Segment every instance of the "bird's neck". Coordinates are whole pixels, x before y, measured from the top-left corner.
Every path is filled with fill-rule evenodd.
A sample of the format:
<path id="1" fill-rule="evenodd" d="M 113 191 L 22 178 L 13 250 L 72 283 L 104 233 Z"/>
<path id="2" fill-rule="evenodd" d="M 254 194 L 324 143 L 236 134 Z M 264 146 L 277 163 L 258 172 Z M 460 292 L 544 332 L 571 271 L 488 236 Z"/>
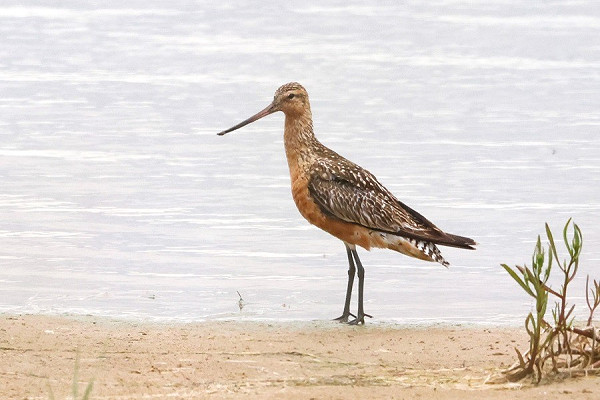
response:
<path id="1" fill-rule="evenodd" d="M 315 137 L 313 130 L 312 121 L 310 110 L 306 110 L 302 115 L 286 115 L 285 120 L 284 141 L 286 154 L 291 176 L 293 180 L 313 162 L 316 156 L 315 152 L 321 145 Z"/>

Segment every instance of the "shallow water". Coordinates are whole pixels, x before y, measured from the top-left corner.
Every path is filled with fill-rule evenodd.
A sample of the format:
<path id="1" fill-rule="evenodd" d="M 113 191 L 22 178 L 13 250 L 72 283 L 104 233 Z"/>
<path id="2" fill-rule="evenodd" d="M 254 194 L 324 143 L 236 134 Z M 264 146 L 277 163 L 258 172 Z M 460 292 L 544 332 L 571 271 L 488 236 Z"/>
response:
<path id="1" fill-rule="evenodd" d="M 311 5 L 219 2 L 204 7 L 181 1 L 103 2 L 100 9 L 81 2 L 3 2 L 0 8 L 0 232 L 0 312 L 76 313 L 149 320 L 198 320 L 223 318 L 297 320 L 332 318 L 342 312 L 347 266 L 343 244 L 304 222 L 291 199 L 282 139 L 283 117 L 279 113 L 222 138 L 215 135 L 266 106 L 279 84 L 294 80 L 303 83 L 310 93 L 316 134 L 322 142 L 376 174 L 399 198 L 449 232 L 470 236 L 480 243 L 477 252 L 443 248 L 450 269 L 386 251 L 359 252 L 367 271 L 365 308 L 378 321 L 410 322 L 517 323 L 531 309 L 531 303 L 498 264 L 529 263 L 534 242 L 547 220 L 557 232 L 570 216 L 583 228 L 584 250 L 579 279 L 574 283 L 573 300 L 584 314 L 584 274 L 600 277 L 600 8 L 591 3 L 565 2 L 535 5 L 509 0 L 493 4 L 451 1 L 393 3 L 386 6 Z M 246 304 L 240 312 L 238 290 Z"/>

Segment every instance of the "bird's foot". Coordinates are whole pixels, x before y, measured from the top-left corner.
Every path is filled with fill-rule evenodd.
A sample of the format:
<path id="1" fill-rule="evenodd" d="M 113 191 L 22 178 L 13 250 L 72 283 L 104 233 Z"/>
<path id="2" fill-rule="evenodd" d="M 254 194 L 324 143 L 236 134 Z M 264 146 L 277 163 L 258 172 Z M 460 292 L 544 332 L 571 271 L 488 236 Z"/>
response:
<path id="1" fill-rule="evenodd" d="M 368 314 L 362 313 L 358 313 L 358 316 L 353 320 L 348 322 L 348 325 L 357 325 L 361 324 L 363 325 L 365 324 L 364 317 L 367 317 L 372 318 L 372 316 Z"/>
<path id="2" fill-rule="evenodd" d="M 349 317 L 350 316 L 351 316 L 355 318 L 357 317 L 353 314 L 349 312 L 344 312 L 341 316 L 333 319 L 335 321 L 337 321 L 341 323 L 348 323 Z"/>

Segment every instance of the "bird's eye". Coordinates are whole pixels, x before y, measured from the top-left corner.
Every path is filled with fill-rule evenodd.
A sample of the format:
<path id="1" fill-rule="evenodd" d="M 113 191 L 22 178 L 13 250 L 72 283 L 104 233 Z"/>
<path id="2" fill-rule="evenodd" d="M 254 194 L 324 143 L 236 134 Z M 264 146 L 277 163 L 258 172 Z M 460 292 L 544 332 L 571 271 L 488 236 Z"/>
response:
<path id="1" fill-rule="evenodd" d="M 295 95 L 293 93 L 291 94 L 290 94 L 286 97 L 289 99 L 293 99 Z"/>

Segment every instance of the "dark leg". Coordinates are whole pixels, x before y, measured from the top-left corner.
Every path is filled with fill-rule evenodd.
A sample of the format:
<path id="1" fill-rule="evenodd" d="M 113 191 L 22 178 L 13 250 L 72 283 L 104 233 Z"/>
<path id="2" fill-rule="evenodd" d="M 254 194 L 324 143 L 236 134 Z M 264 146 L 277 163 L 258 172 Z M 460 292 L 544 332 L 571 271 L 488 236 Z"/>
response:
<path id="1" fill-rule="evenodd" d="M 363 299 L 364 283 L 364 275 L 365 271 L 361 263 L 356 250 L 350 250 L 356 262 L 357 268 L 358 269 L 357 274 L 359 279 L 358 290 L 358 308 L 357 317 L 353 320 L 348 323 L 351 325 L 364 324 L 364 317 L 366 316 L 372 319 L 372 316 L 364 313 Z"/>
<path id="2" fill-rule="evenodd" d="M 350 248 L 346 245 L 348 261 L 349 262 L 348 277 L 347 289 L 344 308 L 343 313 L 340 317 L 333 319 L 342 322 L 348 322 L 348 318 L 351 314 L 354 318 L 355 316 L 350 313 L 350 309 L 351 295 L 353 287 L 353 283 L 356 269 L 355 266 Z"/>

